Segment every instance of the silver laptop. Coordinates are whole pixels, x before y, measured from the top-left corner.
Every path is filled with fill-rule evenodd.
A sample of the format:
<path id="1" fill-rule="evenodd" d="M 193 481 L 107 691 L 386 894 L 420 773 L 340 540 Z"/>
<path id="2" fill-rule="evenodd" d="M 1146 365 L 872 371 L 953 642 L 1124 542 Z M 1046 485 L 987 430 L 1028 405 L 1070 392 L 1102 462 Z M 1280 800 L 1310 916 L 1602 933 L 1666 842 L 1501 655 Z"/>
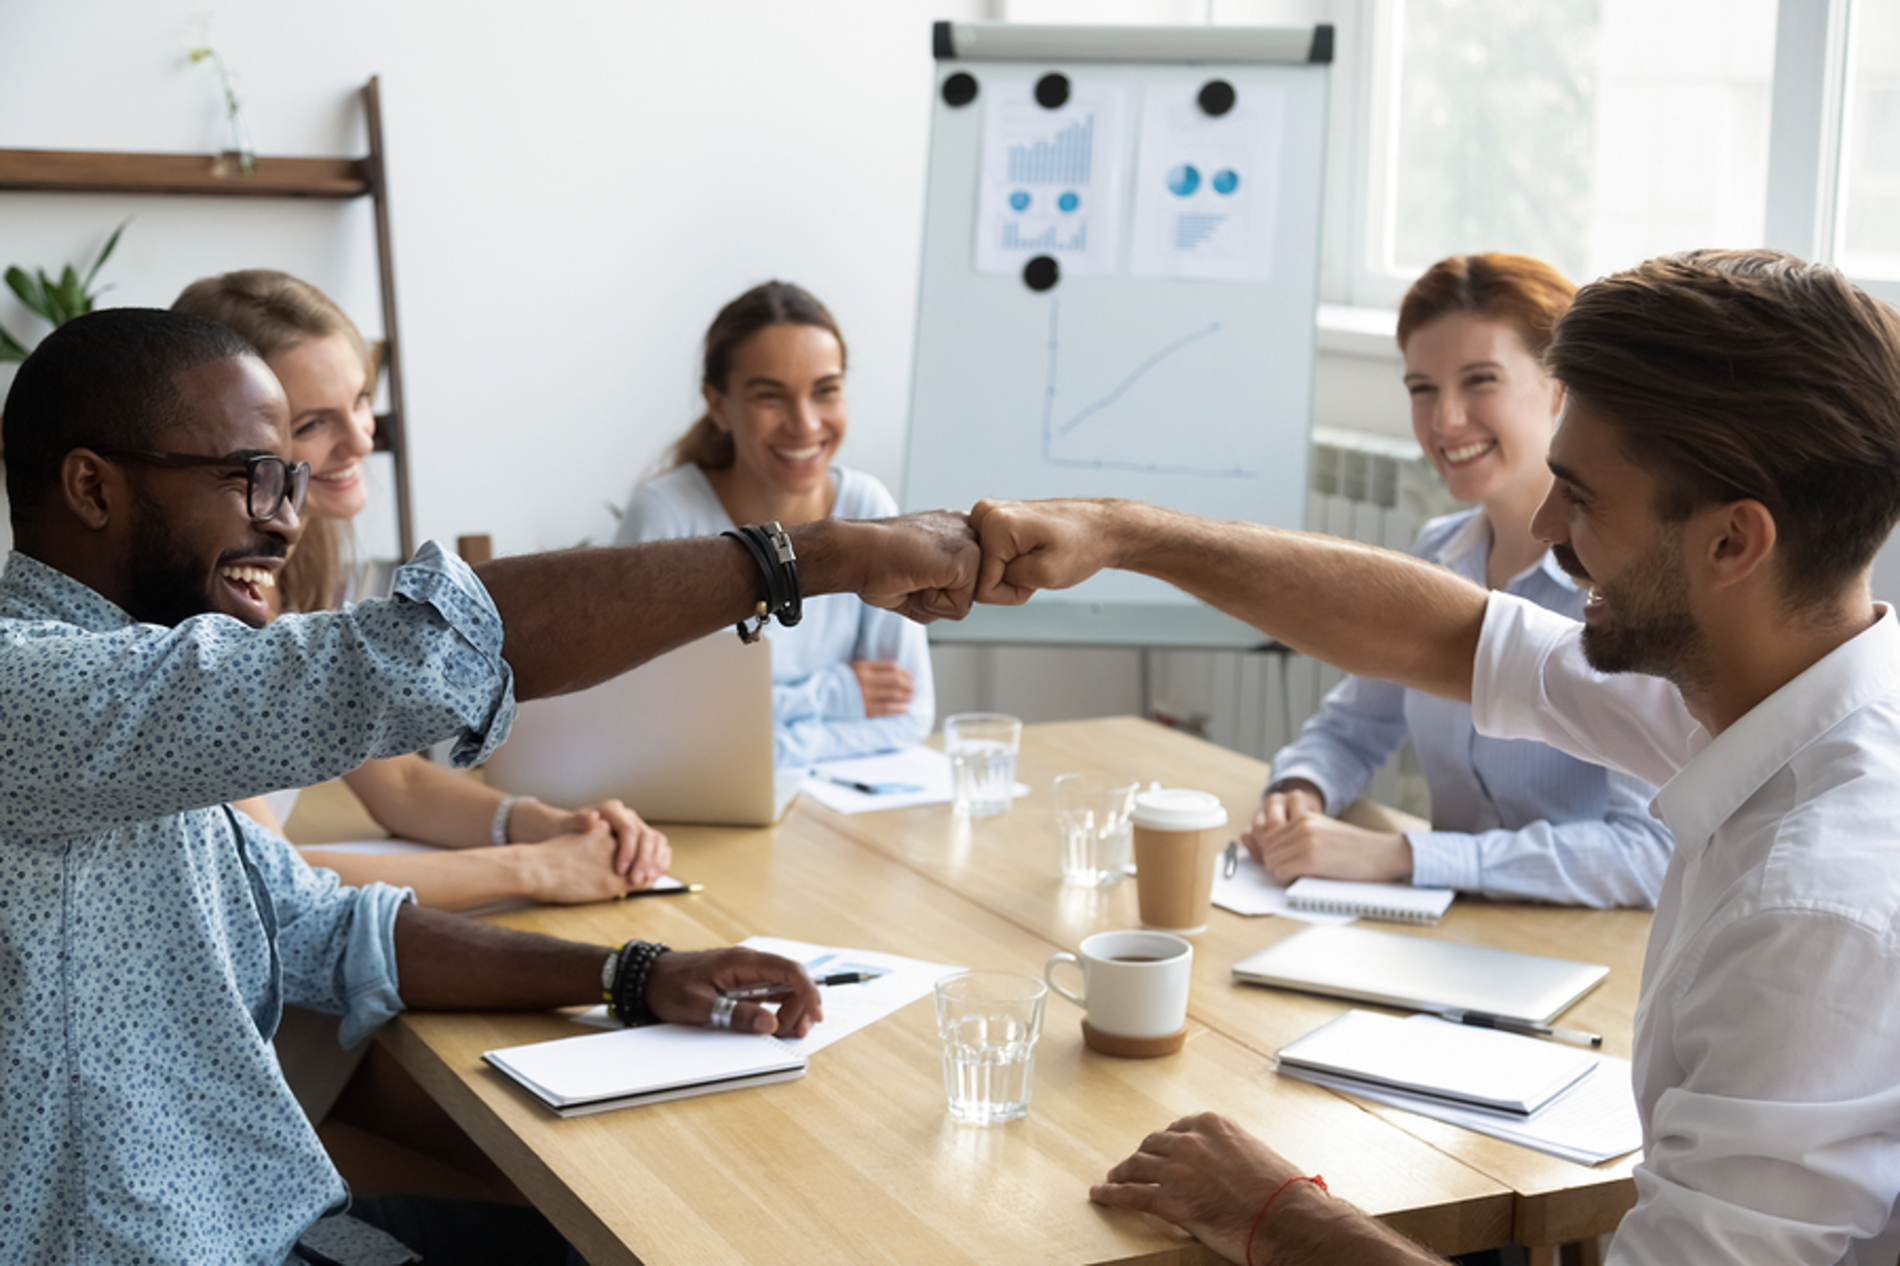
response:
<path id="1" fill-rule="evenodd" d="M 1347 926 L 1306 928 L 1239 962 L 1232 971 L 1242 981 L 1420 1011 L 1476 1010 L 1533 1023 L 1547 1023 L 1607 977 L 1608 967 Z"/>
<path id="2" fill-rule="evenodd" d="M 776 775 L 773 763 L 770 647 L 766 638 L 747 647 L 728 629 L 660 657 L 632 671 L 586 691 L 523 703 L 508 739 L 485 767 L 492 786 L 573 807 L 616 796 L 650 822 L 765 826 L 776 822 L 796 792 L 803 770 Z"/>

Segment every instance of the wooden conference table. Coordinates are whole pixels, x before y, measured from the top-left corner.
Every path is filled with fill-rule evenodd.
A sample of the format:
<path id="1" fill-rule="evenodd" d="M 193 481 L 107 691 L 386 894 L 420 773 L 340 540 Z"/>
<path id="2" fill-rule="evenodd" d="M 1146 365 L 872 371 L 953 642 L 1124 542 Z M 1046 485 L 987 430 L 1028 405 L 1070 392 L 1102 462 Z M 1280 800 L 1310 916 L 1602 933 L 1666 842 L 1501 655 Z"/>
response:
<path id="1" fill-rule="evenodd" d="M 1160 1222 L 1089 1205 L 1085 1189 L 1150 1131 L 1209 1107 L 1235 1116 L 1342 1196 L 1438 1251 L 1456 1253 L 1518 1242 L 1548 1261 L 1554 1245 L 1607 1233 L 1634 1200 L 1629 1158 L 1592 1169 L 1274 1075 L 1273 1051 L 1343 1011 L 1344 1003 L 1231 983 L 1231 964 L 1300 926 L 1216 910 L 1197 947 L 1187 1046 L 1159 1060 L 1116 1060 L 1083 1049 L 1077 1010 L 1052 993 L 1037 1054 L 1033 1106 L 1027 1119 L 998 1127 L 957 1126 L 946 1117 L 933 1007 L 927 998 L 817 1054 L 800 1081 L 569 1120 L 557 1119 L 481 1062 L 482 1050 L 584 1031 L 558 1015 L 404 1014 L 378 1039 L 596 1266 L 619 1262 L 1212 1262 L 1215 1256 Z M 675 875 L 707 885 L 700 895 L 495 915 L 505 925 L 609 944 L 633 937 L 704 949 L 760 934 L 1038 975 L 1047 957 L 1098 930 L 1137 926 L 1134 883 L 1083 891 L 1060 884 L 1049 785 L 1058 773 L 1096 769 L 1218 793 L 1236 824 L 1250 815 L 1266 770 L 1259 762 L 1143 721 L 1127 718 L 1026 727 L 1018 773 L 1033 793 L 1001 817 L 962 823 L 943 805 L 846 817 L 804 798 L 771 830 L 671 826 Z M 1408 933 L 1609 963 L 1609 980 L 1565 1014 L 1564 1023 L 1604 1033 L 1608 1052 L 1627 1057 L 1648 915 L 1460 901 L 1439 925 Z M 319 790 L 291 823 L 299 843 L 363 835 Z"/>

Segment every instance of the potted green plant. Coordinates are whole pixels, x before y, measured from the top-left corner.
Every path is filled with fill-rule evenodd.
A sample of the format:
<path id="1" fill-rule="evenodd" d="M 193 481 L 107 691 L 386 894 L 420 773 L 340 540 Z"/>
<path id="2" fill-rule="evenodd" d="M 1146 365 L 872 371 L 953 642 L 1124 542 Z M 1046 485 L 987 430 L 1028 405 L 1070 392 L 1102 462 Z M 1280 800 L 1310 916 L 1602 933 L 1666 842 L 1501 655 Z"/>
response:
<path id="1" fill-rule="evenodd" d="M 120 222 L 82 275 L 74 265 L 68 264 L 56 281 L 42 268 L 30 275 L 18 265 L 7 268 L 5 283 L 28 310 L 57 328 L 75 317 L 91 312 L 98 298 L 109 286 L 94 290 L 93 284 L 101 268 L 110 256 L 128 221 Z M 24 360 L 30 351 L 27 347 L 4 328 L 0 328 L 0 362 Z"/>

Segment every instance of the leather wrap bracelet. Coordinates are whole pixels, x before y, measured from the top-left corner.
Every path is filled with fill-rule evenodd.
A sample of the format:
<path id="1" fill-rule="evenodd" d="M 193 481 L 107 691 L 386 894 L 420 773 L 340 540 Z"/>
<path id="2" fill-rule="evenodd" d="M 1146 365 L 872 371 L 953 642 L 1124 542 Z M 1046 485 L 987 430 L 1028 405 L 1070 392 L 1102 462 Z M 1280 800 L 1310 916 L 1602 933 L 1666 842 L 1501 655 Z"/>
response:
<path id="1" fill-rule="evenodd" d="M 784 627 L 795 627 L 802 620 L 802 592 L 799 584 L 795 554 L 789 536 L 776 520 L 759 525 L 748 525 L 721 533 L 740 542 L 752 558 L 760 573 L 759 593 L 750 625 L 743 619 L 736 626 L 741 641 L 750 644 L 757 641 L 766 623 L 775 618 Z"/>

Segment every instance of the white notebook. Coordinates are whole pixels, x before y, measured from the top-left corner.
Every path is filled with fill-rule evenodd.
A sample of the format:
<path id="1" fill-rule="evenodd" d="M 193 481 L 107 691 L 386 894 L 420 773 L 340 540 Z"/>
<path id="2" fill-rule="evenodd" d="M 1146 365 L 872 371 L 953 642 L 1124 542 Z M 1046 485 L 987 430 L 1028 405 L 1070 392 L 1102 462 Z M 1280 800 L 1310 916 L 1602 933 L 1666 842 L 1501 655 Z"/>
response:
<path id="1" fill-rule="evenodd" d="M 1294 909 L 1322 913 L 1351 915 L 1385 921 L 1425 924 L 1435 923 L 1445 914 L 1456 894 L 1450 889 L 1419 888 L 1398 884 L 1339 881 L 1315 878 L 1300 878 L 1287 888 L 1287 901 Z"/>
<path id="2" fill-rule="evenodd" d="M 515 1080 L 564 1118 L 573 1116 L 794 1079 L 805 1075 L 808 1061 L 770 1036 L 670 1025 L 654 1025 L 542 1042 L 484 1052 L 484 1060 Z"/>
<path id="3" fill-rule="evenodd" d="M 1401 1018 L 1354 1009 L 1278 1051 L 1282 1070 L 1308 1069 L 1351 1080 L 1522 1115 L 1538 1111 L 1596 1067 L 1597 1058 L 1579 1049 L 1490 1029 L 1471 1027 L 1424 1015 Z"/>

